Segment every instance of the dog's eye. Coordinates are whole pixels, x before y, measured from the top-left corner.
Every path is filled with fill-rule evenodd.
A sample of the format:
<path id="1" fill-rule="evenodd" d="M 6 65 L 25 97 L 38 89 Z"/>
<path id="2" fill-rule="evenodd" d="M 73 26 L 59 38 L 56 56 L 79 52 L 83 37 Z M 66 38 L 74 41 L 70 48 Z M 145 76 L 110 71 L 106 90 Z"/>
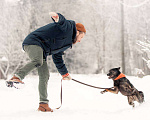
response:
<path id="1" fill-rule="evenodd" d="M 111 73 L 114 75 L 118 74 L 114 71 Z"/>
<path id="2" fill-rule="evenodd" d="M 114 74 L 115 74 L 115 71 L 112 71 L 109 73 Z"/>

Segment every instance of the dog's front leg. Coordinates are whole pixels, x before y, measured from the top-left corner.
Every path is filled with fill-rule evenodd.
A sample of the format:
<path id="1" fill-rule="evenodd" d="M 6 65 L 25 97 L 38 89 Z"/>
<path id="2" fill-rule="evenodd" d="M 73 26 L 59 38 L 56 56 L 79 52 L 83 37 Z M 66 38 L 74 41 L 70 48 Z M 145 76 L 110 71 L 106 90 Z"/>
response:
<path id="1" fill-rule="evenodd" d="M 102 91 L 99 93 L 103 94 L 108 91 L 105 90 L 103 91 Z"/>
<path id="2" fill-rule="evenodd" d="M 108 92 L 115 93 L 113 94 L 118 94 L 119 90 L 117 86 L 114 86 L 113 90 L 112 88 L 106 89 L 104 89 Z"/>

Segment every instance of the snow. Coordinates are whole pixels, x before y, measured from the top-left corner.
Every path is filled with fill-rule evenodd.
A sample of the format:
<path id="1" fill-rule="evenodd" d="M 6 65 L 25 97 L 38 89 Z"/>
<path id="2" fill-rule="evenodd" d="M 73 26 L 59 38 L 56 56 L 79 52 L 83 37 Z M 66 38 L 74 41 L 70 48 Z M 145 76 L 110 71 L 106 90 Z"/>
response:
<path id="1" fill-rule="evenodd" d="M 0 61 L 4 62 L 8 62 L 8 60 L 4 55 L 0 60 Z"/>
<path id="2" fill-rule="evenodd" d="M 93 120 L 91 119 L 98 120 L 134 120 L 150 120 L 150 114 L 149 116 L 150 106 L 150 96 L 149 94 L 150 76 L 146 76 L 143 78 L 139 78 L 131 76 L 126 76 L 136 88 L 143 91 L 145 95 L 145 103 L 139 105 L 137 102 L 135 103 L 136 107 L 134 108 L 128 105 L 127 98 L 119 93 L 118 95 L 110 93 L 100 94 L 101 90 L 82 85 L 73 81 L 63 81 L 63 103 L 62 107 L 58 110 L 55 109 L 60 106 L 60 87 L 61 75 L 54 73 L 52 73 L 49 82 L 48 88 L 48 92 L 49 96 L 48 97 L 50 101 L 49 103 L 50 107 L 54 109 L 53 113 L 45 112 L 41 112 L 37 111 L 39 99 L 38 92 L 38 76 L 27 76 L 24 80 L 25 84 L 24 88 L 20 89 L 11 88 L 7 88 L 4 80 L 0 80 L 0 120 L 49 120 L 47 119 L 56 120 Z M 97 75 L 93 74 L 83 75 L 71 74 L 72 78 L 76 79 L 82 82 L 96 86 L 103 87 L 112 87 L 113 83 L 112 80 L 108 79 L 106 75 L 97 74 Z"/>

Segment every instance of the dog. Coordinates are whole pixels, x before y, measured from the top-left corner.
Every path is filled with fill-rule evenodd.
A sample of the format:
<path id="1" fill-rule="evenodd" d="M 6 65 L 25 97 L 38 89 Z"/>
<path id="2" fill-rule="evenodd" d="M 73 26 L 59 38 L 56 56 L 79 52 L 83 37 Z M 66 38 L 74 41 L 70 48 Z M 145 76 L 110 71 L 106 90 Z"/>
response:
<path id="1" fill-rule="evenodd" d="M 143 103 L 144 101 L 144 93 L 142 91 L 138 91 L 130 82 L 123 73 L 120 72 L 120 67 L 116 68 L 110 69 L 108 75 L 107 73 L 108 78 L 113 80 L 114 84 L 114 86 L 115 87 L 106 89 L 103 91 L 101 91 L 101 94 L 104 94 L 106 92 L 110 92 L 116 94 L 118 94 L 119 90 L 120 91 L 122 95 L 127 96 L 128 101 L 129 105 L 132 105 L 130 106 L 135 107 L 134 101 L 137 101 L 139 103 Z"/>

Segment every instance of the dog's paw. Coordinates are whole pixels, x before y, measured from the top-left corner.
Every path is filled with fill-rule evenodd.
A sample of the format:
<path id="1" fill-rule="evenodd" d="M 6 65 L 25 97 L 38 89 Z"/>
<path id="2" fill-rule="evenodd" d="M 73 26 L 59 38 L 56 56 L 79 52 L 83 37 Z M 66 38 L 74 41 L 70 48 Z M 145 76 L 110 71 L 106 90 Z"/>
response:
<path id="1" fill-rule="evenodd" d="M 108 91 L 105 90 L 103 91 L 102 91 L 99 93 L 103 94 Z"/>

